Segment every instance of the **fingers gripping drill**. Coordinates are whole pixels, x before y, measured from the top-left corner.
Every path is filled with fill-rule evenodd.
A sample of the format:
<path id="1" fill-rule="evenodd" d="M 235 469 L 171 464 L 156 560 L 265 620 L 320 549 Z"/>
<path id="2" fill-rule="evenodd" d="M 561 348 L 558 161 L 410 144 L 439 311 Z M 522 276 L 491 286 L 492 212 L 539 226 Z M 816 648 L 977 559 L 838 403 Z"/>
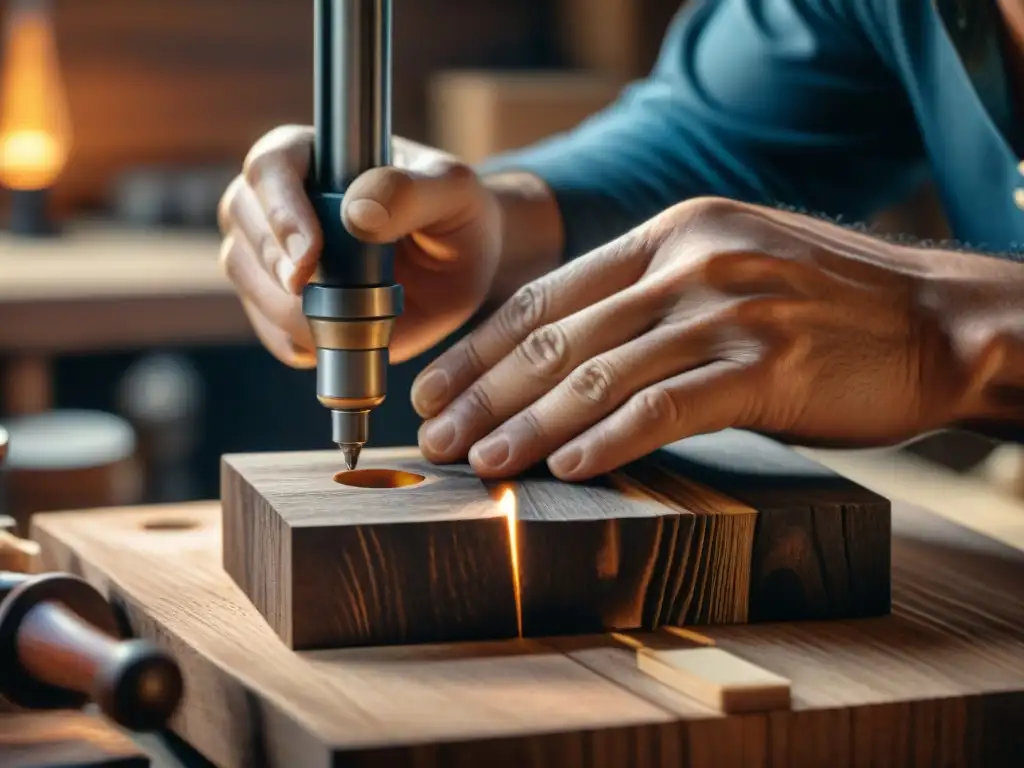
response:
<path id="1" fill-rule="evenodd" d="M 385 400 L 389 344 L 395 319 L 402 311 L 403 291 L 394 281 L 393 244 L 364 244 L 349 234 L 342 223 L 341 209 L 344 190 L 358 176 L 371 168 L 391 164 L 391 0 L 314 0 L 314 154 L 308 191 L 323 232 L 323 249 L 316 274 L 303 293 L 303 306 L 317 350 L 317 397 L 331 411 L 333 440 L 342 449 L 347 467 L 352 470 L 368 437 L 370 412 Z"/>

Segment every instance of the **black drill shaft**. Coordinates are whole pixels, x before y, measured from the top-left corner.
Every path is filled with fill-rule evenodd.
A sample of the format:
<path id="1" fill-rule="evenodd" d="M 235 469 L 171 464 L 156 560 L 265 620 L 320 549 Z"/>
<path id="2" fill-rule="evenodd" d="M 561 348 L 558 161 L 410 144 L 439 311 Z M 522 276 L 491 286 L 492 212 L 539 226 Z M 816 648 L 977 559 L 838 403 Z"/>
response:
<path id="1" fill-rule="evenodd" d="M 391 164 L 391 0 L 317 0 L 315 10 L 314 126 L 316 130 L 314 176 L 319 191 L 341 193 L 360 174 L 371 168 Z"/>
<path id="2" fill-rule="evenodd" d="M 401 311 L 402 289 L 394 283 L 392 245 L 360 243 L 345 230 L 341 218 L 341 200 L 348 187 L 362 172 L 391 163 L 391 61 L 392 13 L 391 0 L 315 0 L 314 75 L 314 144 L 310 194 L 323 231 L 324 245 L 315 277 L 304 293 L 304 312 L 310 320 L 318 356 L 318 397 L 332 412 L 334 441 L 344 448 L 347 463 L 352 465 L 367 437 L 369 412 L 383 401 L 386 391 L 387 348 L 394 319 Z"/>

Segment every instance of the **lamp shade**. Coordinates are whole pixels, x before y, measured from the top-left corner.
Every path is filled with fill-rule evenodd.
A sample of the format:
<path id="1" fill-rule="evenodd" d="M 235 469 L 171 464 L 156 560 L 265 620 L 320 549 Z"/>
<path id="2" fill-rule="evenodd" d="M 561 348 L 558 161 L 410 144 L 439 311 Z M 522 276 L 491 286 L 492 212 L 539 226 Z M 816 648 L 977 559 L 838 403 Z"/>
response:
<path id="1" fill-rule="evenodd" d="M 65 88 L 62 78 L 49 4 L 44 0 L 14 0 L 8 3 L 8 13 L 4 23 L 3 57 L 0 61 L 0 184 L 12 190 L 23 191 L 45 189 L 53 185 L 66 165 L 71 146 L 71 128 Z"/>

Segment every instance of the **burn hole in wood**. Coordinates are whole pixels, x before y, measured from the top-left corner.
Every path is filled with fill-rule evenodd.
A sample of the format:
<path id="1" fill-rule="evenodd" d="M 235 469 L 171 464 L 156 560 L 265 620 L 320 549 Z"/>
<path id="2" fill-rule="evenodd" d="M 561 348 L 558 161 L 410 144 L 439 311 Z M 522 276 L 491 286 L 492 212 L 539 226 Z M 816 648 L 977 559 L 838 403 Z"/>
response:
<path id="1" fill-rule="evenodd" d="M 193 529 L 200 526 L 197 520 L 185 518 L 157 518 L 143 523 L 143 529 L 150 531 L 180 531 Z"/>
<path id="2" fill-rule="evenodd" d="M 379 489 L 403 488 L 417 485 L 425 480 L 425 476 L 420 474 L 396 469 L 381 468 L 377 469 L 370 468 L 338 472 L 334 477 L 335 482 L 349 487 Z"/>

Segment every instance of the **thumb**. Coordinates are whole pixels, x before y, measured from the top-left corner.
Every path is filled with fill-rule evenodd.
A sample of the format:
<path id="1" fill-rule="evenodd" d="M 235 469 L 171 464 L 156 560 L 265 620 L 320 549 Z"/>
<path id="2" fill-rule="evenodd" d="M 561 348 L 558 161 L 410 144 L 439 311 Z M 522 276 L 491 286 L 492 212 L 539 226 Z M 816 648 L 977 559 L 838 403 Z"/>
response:
<path id="1" fill-rule="evenodd" d="M 359 176 L 348 188 L 343 199 L 342 214 L 344 225 L 355 236 L 367 242 L 387 243 L 415 233 L 430 237 L 439 237 L 449 234 L 470 222 L 480 213 L 484 204 L 483 188 L 473 170 L 464 164 L 446 158 L 438 160 L 429 170 L 414 170 L 385 167 L 372 169 Z"/>

